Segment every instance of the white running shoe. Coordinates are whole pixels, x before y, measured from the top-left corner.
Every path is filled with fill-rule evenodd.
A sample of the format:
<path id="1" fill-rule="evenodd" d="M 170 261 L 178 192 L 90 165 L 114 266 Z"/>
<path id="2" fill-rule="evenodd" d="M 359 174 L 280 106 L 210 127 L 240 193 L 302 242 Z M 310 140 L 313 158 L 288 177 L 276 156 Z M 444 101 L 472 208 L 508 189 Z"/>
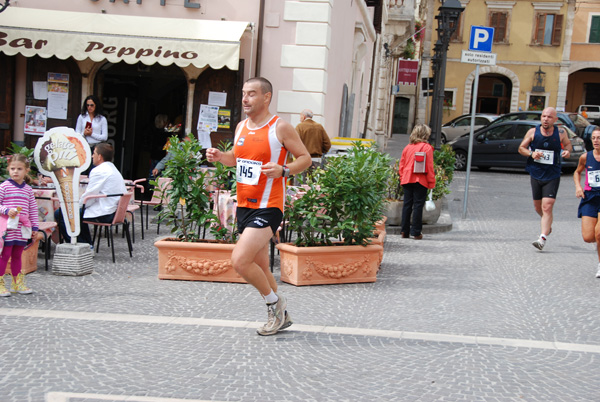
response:
<path id="1" fill-rule="evenodd" d="M 546 240 L 544 238 L 540 237 L 540 238 L 532 243 L 533 246 L 537 248 L 537 249 L 541 251 L 544 248 Z"/>
<path id="2" fill-rule="evenodd" d="M 274 335 L 280 330 L 283 325 L 285 321 L 285 313 L 287 304 L 286 300 L 283 296 L 279 295 L 277 303 L 267 304 L 268 312 L 268 320 L 266 324 L 257 330 L 257 334 L 264 336 Z"/>
<path id="3" fill-rule="evenodd" d="M 598 265 L 598 270 L 596 274 L 596 278 L 600 278 L 600 262 Z"/>

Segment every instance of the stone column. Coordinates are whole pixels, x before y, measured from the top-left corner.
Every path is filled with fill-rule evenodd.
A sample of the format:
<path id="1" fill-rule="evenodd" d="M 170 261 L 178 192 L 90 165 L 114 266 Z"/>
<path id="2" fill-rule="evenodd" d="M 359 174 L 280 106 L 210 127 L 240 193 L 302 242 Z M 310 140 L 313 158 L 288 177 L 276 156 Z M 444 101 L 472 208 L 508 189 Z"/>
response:
<path id="1" fill-rule="evenodd" d="M 568 0 L 567 13 L 565 20 L 565 31 L 563 49 L 562 57 L 559 74 L 559 81 L 556 106 L 559 109 L 566 110 L 566 100 L 568 81 L 570 62 L 571 47 L 573 31 L 573 25 L 576 0 Z"/>

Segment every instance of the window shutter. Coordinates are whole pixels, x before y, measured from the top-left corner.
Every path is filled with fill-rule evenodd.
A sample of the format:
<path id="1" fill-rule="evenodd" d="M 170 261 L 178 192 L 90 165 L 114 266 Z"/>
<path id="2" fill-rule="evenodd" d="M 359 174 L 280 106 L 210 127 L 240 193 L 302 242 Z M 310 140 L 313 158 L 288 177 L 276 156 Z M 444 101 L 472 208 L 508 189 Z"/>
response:
<path id="1" fill-rule="evenodd" d="M 560 45 L 561 42 L 562 28 L 563 15 L 558 14 L 556 15 L 555 15 L 553 31 L 552 38 L 552 45 Z"/>
<path id="2" fill-rule="evenodd" d="M 544 33 L 545 21 L 546 15 L 544 14 L 538 14 L 537 19 L 534 37 L 534 43 L 538 44 L 543 43 Z"/>
<path id="3" fill-rule="evenodd" d="M 493 42 L 503 42 L 506 37 L 507 13 L 501 12 L 490 12 L 490 27 L 494 27 L 494 37 Z"/>
<path id="4" fill-rule="evenodd" d="M 456 25 L 456 30 L 452 33 L 451 40 L 453 41 L 457 41 L 461 39 L 461 34 L 460 36 L 462 17 L 462 12 L 457 22 L 454 24 L 452 25 Z"/>
<path id="5" fill-rule="evenodd" d="M 590 43 L 600 43 L 600 16 L 594 16 L 593 15 L 590 29 L 589 42 Z"/>

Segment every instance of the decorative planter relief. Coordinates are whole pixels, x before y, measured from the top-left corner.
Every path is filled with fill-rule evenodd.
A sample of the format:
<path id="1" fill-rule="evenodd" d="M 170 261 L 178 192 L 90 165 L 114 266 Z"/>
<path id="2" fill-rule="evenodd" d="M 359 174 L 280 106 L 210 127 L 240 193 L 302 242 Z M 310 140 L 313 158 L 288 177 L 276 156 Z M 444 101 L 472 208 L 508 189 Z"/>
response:
<path id="1" fill-rule="evenodd" d="M 247 283 L 233 268 L 231 262 L 231 254 L 235 245 L 212 242 L 187 242 L 160 240 L 154 244 L 158 251 L 158 263 L 159 267 L 158 278 L 163 279 L 209 281 L 224 282 Z"/>
<path id="2" fill-rule="evenodd" d="M 281 268 L 281 280 L 288 283 L 299 286 L 308 285 L 375 282 L 381 259 L 383 249 L 382 245 L 356 246 L 333 246 L 311 247 L 297 247 L 290 244 L 280 244 L 276 246 L 280 250 Z"/>

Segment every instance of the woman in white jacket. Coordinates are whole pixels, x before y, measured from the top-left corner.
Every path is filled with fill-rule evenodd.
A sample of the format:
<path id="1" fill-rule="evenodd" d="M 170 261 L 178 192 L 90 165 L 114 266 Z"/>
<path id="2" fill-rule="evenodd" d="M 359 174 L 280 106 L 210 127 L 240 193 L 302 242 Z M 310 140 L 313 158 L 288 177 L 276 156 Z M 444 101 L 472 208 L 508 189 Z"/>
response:
<path id="1" fill-rule="evenodd" d="M 92 149 L 95 144 L 107 141 L 108 137 L 107 120 L 103 115 L 102 108 L 98 98 L 94 95 L 89 95 L 84 100 L 81 113 L 78 117 L 75 131 L 85 137 Z"/>

